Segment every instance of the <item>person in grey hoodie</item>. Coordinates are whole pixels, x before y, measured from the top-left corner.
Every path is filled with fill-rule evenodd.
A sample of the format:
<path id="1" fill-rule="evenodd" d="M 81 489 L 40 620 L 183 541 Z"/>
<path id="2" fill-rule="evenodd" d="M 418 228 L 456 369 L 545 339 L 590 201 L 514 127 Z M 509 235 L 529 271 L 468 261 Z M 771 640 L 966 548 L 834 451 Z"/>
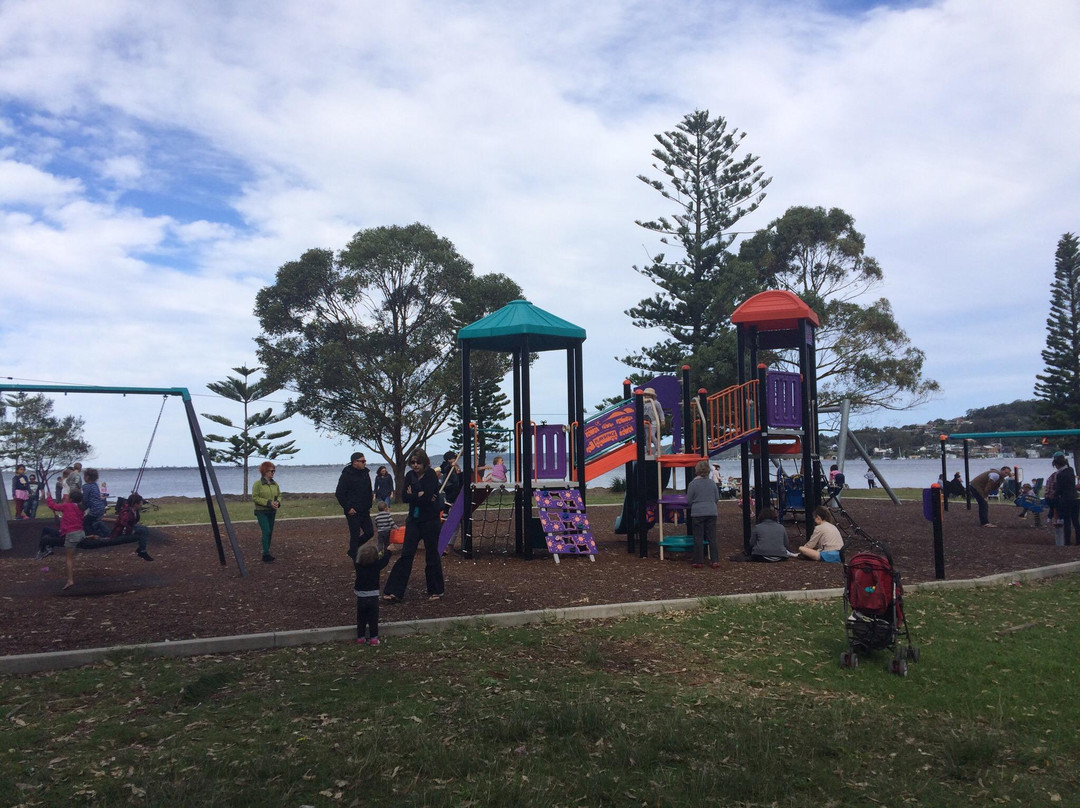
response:
<path id="1" fill-rule="evenodd" d="M 690 518 L 694 542 L 693 568 L 703 568 L 704 544 L 708 541 L 712 568 L 719 568 L 719 551 L 717 535 L 717 503 L 719 499 L 718 487 L 709 479 L 710 467 L 707 460 L 700 460 L 695 467 L 696 476 L 687 486 L 687 510 Z"/>
<path id="2" fill-rule="evenodd" d="M 778 514 L 774 509 L 767 507 L 762 509 L 757 518 L 757 522 L 752 531 L 750 539 L 750 560 L 762 562 L 786 561 L 791 555 L 788 544 L 787 530 L 778 521 Z"/>

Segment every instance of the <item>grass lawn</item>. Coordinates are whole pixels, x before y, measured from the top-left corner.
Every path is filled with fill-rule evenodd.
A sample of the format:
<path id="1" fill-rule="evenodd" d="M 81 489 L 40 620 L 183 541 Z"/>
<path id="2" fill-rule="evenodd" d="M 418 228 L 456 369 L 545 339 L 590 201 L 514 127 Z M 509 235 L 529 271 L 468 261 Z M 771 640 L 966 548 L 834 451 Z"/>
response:
<path id="1" fill-rule="evenodd" d="M 142 523 L 149 526 L 196 524 L 209 524 L 209 519 L 205 500 L 194 498 L 170 498 L 143 512 Z M 341 517 L 342 511 L 333 494 L 306 494 L 291 496 L 285 491 L 282 498 L 282 507 L 279 513 L 280 519 L 330 516 Z M 254 520 L 253 505 L 250 501 L 242 502 L 231 496 L 227 502 L 230 518 L 235 521 Z M 587 495 L 588 503 L 592 505 L 622 503 L 624 495 L 611 493 L 606 489 L 590 489 Z M 390 512 L 399 517 L 399 524 L 405 517 L 405 506 L 400 503 L 393 503 Z"/>
<path id="2" fill-rule="evenodd" d="M 7 805 L 129 804 L 183 806 L 239 805 L 548 806 L 841 806 L 1076 805 L 1080 789 L 1080 687 L 1080 579 L 1074 576 L 1043 583 L 909 595 L 906 606 L 921 658 L 905 680 L 886 672 L 887 655 L 865 656 L 858 670 L 839 669 L 844 616 L 839 602 L 797 603 L 768 600 L 746 606 L 717 602 L 705 610 L 585 624 L 552 623 L 520 629 L 468 628 L 440 635 L 390 639 L 379 648 L 336 645 L 179 660 L 120 657 L 93 668 L 0 680 L 0 803 Z"/>

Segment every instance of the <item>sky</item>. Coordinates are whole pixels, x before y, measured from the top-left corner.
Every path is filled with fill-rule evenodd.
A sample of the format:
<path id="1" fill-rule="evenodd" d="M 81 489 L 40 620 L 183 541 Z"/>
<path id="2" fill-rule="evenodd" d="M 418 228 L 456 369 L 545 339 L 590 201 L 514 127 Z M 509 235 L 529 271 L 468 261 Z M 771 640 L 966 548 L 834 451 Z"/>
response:
<path id="1" fill-rule="evenodd" d="M 656 237 L 634 224 L 672 211 L 637 175 L 651 173 L 653 135 L 672 130 L 687 113 L 705 108 L 747 135 L 739 152 L 756 154 L 772 182 L 761 208 L 738 224 L 744 230 L 761 229 L 794 205 L 840 207 L 850 213 L 886 277 L 873 296 L 886 296 L 942 393 L 916 410 L 867 416 L 861 422 L 886 426 L 957 416 L 972 408 L 1031 397 L 1044 346 L 1055 246 L 1063 233 L 1080 231 L 1080 5 L 1073 0 L 950 0 L 876 3 L 851 0 L 718 0 L 680 3 L 540 0 L 532 3 L 317 0 L 309 3 L 190 0 L 0 0 L 0 382 L 190 388 L 197 410 L 239 418 L 239 406 L 210 395 L 205 385 L 254 360 L 254 297 L 282 265 L 314 247 L 340 250 L 359 229 L 420 221 L 454 243 L 480 274 L 499 271 L 517 281 L 531 302 L 587 330 L 584 352 L 586 405 L 620 392 L 627 368 L 615 360 L 662 336 L 634 327 L 624 312 L 656 289 L 632 268 L 660 250 Z M 160 398 L 70 395 L 56 398 L 56 413 L 82 415 L 97 466 L 139 465 L 161 406 Z M 180 403 L 166 402 L 149 465 L 191 465 L 194 459 Z M 287 423 L 302 450 L 291 463 L 344 463 L 353 447 L 297 418 Z M 556 413 L 565 406 L 564 358 L 546 354 L 534 372 L 533 413 Z"/>

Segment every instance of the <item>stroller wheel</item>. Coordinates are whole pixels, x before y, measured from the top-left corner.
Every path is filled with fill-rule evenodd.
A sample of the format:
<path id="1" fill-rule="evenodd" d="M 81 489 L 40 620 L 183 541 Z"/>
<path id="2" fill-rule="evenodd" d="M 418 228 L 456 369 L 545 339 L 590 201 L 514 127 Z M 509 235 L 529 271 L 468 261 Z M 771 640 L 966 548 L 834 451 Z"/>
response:
<path id="1" fill-rule="evenodd" d="M 902 677 L 906 677 L 908 670 L 906 659 L 900 659 L 893 659 L 891 663 L 891 672 Z"/>
<path id="2" fill-rule="evenodd" d="M 840 667 L 845 668 L 858 668 L 858 659 L 856 654 L 852 651 L 848 650 L 841 653 L 840 658 Z"/>
<path id="3" fill-rule="evenodd" d="M 917 646 L 909 646 L 907 653 L 908 659 L 915 663 L 918 663 L 920 659 L 920 648 Z"/>

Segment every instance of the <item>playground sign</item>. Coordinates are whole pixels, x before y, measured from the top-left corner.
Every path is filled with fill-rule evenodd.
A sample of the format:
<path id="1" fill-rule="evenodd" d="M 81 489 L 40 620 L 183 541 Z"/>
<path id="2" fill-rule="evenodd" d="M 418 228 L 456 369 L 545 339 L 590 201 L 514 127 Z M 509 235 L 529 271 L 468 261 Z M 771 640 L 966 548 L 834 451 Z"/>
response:
<path id="1" fill-rule="evenodd" d="M 586 422 L 585 431 L 585 452 L 587 462 L 630 439 L 634 438 L 636 433 L 634 402 L 630 402 L 600 414 Z"/>

